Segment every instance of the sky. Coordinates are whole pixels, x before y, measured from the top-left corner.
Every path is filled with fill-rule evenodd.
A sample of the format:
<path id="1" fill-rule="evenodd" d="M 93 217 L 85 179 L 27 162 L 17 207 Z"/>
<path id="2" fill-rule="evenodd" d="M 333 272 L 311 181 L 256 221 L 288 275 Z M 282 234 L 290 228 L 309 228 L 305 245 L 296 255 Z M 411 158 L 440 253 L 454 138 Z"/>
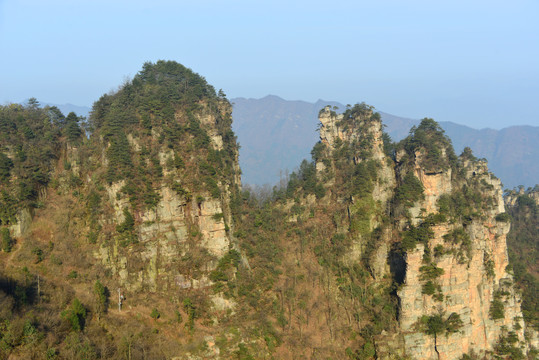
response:
<path id="1" fill-rule="evenodd" d="M 189 1 L 139 0 L 0 0 L 0 104 L 23 102 L 32 96 L 44 103 L 90 106 L 103 94 L 114 90 L 137 73 L 146 61 L 175 60 L 201 74 L 217 89 L 223 89 L 228 97 L 260 98 L 272 93 L 288 100 L 314 101 L 321 99 L 350 104 L 364 101 L 382 111 L 403 117 L 416 118 L 431 117 L 438 121 L 451 121 L 477 128 L 498 128 L 524 124 L 539 126 L 539 1 L 456 0 L 298 1 L 196 0 Z"/>

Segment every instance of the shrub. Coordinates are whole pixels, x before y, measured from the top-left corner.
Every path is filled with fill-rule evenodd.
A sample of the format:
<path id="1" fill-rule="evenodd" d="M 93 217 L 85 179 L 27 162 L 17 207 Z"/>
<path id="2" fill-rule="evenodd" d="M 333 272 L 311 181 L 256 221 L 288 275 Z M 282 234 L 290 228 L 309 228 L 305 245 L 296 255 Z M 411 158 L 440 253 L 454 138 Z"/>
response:
<path id="1" fill-rule="evenodd" d="M 195 305 L 193 303 L 190 298 L 185 298 L 183 301 L 183 306 L 188 316 L 188 320 L 185 325 L 188 330 L 191 331 L 194 329 L 194 321 L 197 316 L 196 309 Z"/>
<path id="2" fill-rule="evenodd" d="M 151 317 L 154 319 L 156 319 L 160 318 L 161 315 L 157 308 L 154 308 L 151 313 L 150 316 Z"/>
<path id="3" fill-rule="evenodd" d="M 180 312 L 181 311 L 175 310 L 175 320 L 177 323 L 181 323 L 183 321 L 182 316 Z"/>
<path id="4" fill-rule="evenodd" d="M 32 250 L 32 254 L 36 255 L 35 256 L 35 260 L 34 261 L 36 264 L 41 262 L 43 259 L 43 252 L 40 248 L 36 247 L 35 246 Z"/>
<path id="5" fill-rule="evenodd" d="M 431 263 L 432 264 L 421 266 L 419 269 L 421 273 L 420 275 L 420 279 L 423 280 L 431 280 L 435 279 L 444 274 L 444 270 L 443 269 L 436 266 L 435 264 Z"/>
<path id="6" fill-rule="evenodd" d="M 401 244 L 404 250 L 414 250 L 418 242 L 428 245 L 428 240 L 435 234 L 430 228 L 430 223 L 426 221 L 416 227 L 411 225 L 409 230 L 405 231 L 402 238 Z"/>
<path id="7" fill-rule="evenodd" d="M 500 335 L 500 336 L 494 348 L 496 355 L 505 355 L 509 357 L 503 357 L 508 359 L 517 360 L 524 359 L 526 358 L 521 350 L 518 346 L 518 338 L 514 332 L 509 332 L 509 334 Z"/>
<path id="8" fill-rule="evenodd" d="M 499 214 L 495 216 L 496 221 L 501 222 L 509 222 L 511 221 L 511 217 L 508 213 L 504 212 Z"/>
<path id="9" fill-rule="evenodd" d="M 489 253 L 485 251 L 483 261 L 484 268 L 488 278 L 494 278 L 495 274 L 494 266 L 495 264 L 491 257 Z"/>
<path id="10" fill-rule="evenodd" d="M 87 310 L 80 301 L 79 299 L 75 298 L 72 302 L 70 307 L 66 310 L 61 313 L 61 316 L 70 323 L 72 330 L 77 331 L 82 331 L 84 327 L 87 314 Z"/>
<path id="11" fill-rule="evenodd" d="M 408 172 L 403 179 L 401 185 L 397 189 L 395 194 L 395 198 L 397 201 L 399 203 L 409 207 L 414 205 L 413 203 L 423 198 L 423 193 L 424 189 L 422 184 L 418 178 L 411 172 Z"/>
<path id="12" fill-rule="evenodd" d="M 431 295 L 433 295 L 436 291 L 436 286 L 433 281 L 429 280 L 424 284 L 422 286 L 422 294 Z"/>
<path id="13" fill-rule="evenodd" d="M 495 297 L 490 304 L 489 313 L 489 317 L 494 320 L 501 319 L 505 318 L 504 303 L 500 299 Z"/>
<path id="14" fill-rule="evenodd" d="M 441 314 L 427 316 L 425 315 L 420 318 L 418 324 L 421 331 L 427 334 L 432 335 L 436 338 L 438 335 L 457 332 L 463 325 L 462 321 L 459 314 L 453 312 L 449 315 L 447 319 L 444 319 L 443 315 Z"/>
<path id="15" fill-rule="evenodd" d="M 7 228 L 1 228 L 0 231 L 1 242 L 2 246 L 2 250 L 5 252 L 10 252 L 12 249 L 13 244 L 13 240 L 10 235 L 9 229 Z"/>

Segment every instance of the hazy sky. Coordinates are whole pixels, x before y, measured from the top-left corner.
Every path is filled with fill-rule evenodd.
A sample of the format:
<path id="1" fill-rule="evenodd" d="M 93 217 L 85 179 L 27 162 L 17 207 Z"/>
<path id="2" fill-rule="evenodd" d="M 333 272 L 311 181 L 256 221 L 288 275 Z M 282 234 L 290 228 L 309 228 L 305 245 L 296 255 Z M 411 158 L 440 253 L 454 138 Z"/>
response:
<path id="1" fill-rule="evenodd" d="M 332 1 L 180 0 L 169 1 L 59 0 L 0 0 L 0 103 L 21 102 L 30 97 L 35 97 L 42 102 L 91 106 L 102 94 L 118 87 L 126 78 L 134 76 L 146 61 L 165 59 L 176 60 L 204 76 L 217 89 L 222 88 L 229 97 L 261 97 L 272 93 L 289 100 L 315 101 L 319 98 L 353 104 L 364 101 L 385 112 L 412 118 L 432 117 L 439 121 L 452 121 L 475 127 L 501 127 L 519 124 L 539 125 L 539 1 L 409 0 Z"/>

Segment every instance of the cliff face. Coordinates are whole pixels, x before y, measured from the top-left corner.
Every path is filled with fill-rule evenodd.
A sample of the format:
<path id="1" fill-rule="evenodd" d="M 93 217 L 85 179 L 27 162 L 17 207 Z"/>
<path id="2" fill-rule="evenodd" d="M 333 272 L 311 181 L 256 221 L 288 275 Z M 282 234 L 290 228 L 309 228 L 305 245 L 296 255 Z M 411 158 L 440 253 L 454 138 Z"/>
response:
<path id="1" fill-rule="evenodd" d="M 212 284 L 207 275 L 217 266 L 218 260 L 238 245 L 232 241 L 229 229 L 233 226 L 229 207 L 231 188 L 241 184 L 238 170 L 237 151 L 235 151 L 231 168 L 233 172 L 228 180 L 219 181 L 216 186 L 220 195 L 214 196 L 210 191 L 191 189 L 191 178 L 197 175 L 186 173 L 185 169 L 178 169 L 166 165 L 174 161 L 176 155 L 172 149 L 156 144 L 156 156 L 163 171 L 163 177 L 167 181 L 159 181 L 154 185 L 155 197 L 159 201 L 151 208 L 144 208 L 135 213 L 136 219 L 133 231 L 136 240 L 134 245 L 122 247 L 122 237 L 112 235 L 112 241 L 105 241 L 95 253 L 96 258 L 120 280 L 119 285 L 131 291 L 169 292 L 181 289 L 208 287 Z M 99 221 L 102 228 L 113 228 L 125 221 L 124 209 L 133 212 L 137 210 L 121 190 L 126 188 L 127 180 L 121 180 L 106 187 L 107 195 L 105 199 L 111 207 L 112 213 L 104 213 Z M 200 126 L 208 135 L 210 151 L 221 152 L 224 148 L 223 138 L 219 133 L 215 114 L 209 113 L 205 108 L 201 115 L 195 114 Z M 143 150 L 139 144 L 145 139 L 131 137 L 130 147 L 135 157 Z M 230 115 L 230 105 L 220 104 L 218 116 L 224 117 Z M 196 268 L 187 265 L 181 260 L 199 255 Z M 158 139 L 162 134 L 159 130 L 153 129 L 152 139 Z M 181 121 L 181 113 L 175 116 Z"/>
<path id="2" fill-rule="evenodd" d="M 336 115 L 327 108 L 320 112 L 320 139 L 333 158 L 344 144 L 354 149 L 363 142 L 369 143 L 348 159 L 355 164 L 365 161 L 376 161 L 377 183 L 367 194 L 372 198 L 375 210 L 363 208 L 371 216 L 368 227 L 351 251 L 355 260 L 368 258 L 373 277 L 378 279 L 391 274 L 398 288 L 395 294 L 398 300 L 398 327 L 394 333 L 377 337 L 378 358 L 391 359 L 395 354 L 420 359 L 458 359 L 464 354 L 488 355 L 502 338 L 512 333 L 525 350 L 524 327 L 519 296 L 513 288 L 513 277 L 507 271 L 508 260 L 506 238 L 510 226 L 505 217 L 503 194 L 500 181 L 489 172 L 485 162 L 476 160 L 467 153 L 458 158 L 454 154 L 450 143 L 436 123 L 428 119 L 395 149 L 395 163 L 390 162 L 385 154 L 380 121 L 371 119 L 372 111 L 362 116 L 350 116 L 354 121 L 346 121 L 347 114 Z M 384 241 L 377 241 L 375 250 L 368 251 L 370 233 L 378 227 Z M 317 161 L 317 170 L 321 176 L 329 169 L 330 161 Z M 357 198 L 352 197 L 348 212 L 352 219 Z M 384 215 L 393 219 L 392 224 L 379 221 Z M 340 186 L 334 180 L 329 182 L 329 189 Z M 333 168 L 340 165 L 332 161 Z"/>
<path id="3" fill-rule="evenodd" d="M 458 247 L 463 245 L 448 244 L 447 235 L 463 224 L 447 222 L 436 225 L 431 228 L 433 232 L 428 244 L 430 252 L 438 251 L 441 255 L 434 255 L 434 265 L 444 272 L 436 279 L 440 298 L 425 294 L 421 268 L 425 265 L 424 257 L 426 245 L 421 244 L 406 253 L 406 274 L 403 285 L 398 291 L 401 307 L 399 323 L 404 345 L 404 353 L 423 359 L 456 359 L 472 350 L 480 354 L 485 354 L 492 350 L 499 337 L 508 331 L 514 331 L 518 336 L 519 341 L 524 343 L 524 330 L 520 305 L 520 299 L 513 288 L 513 277 L 505 271 L 508 264 L 506 237 L 509 230 L 509 223 L 496 220 L 496 215 L 504 212 L 502 193 L 500 181 L 491 175 L 484 164 L 464 161 L 462 171 L 464 178 L 454 180 L 452 185 L 450 169 L 437 174 L 430 175 L 419 169 L 418 176 L 425 189 L 425 200 L 419 202 L 416 206 L 426 210 L 422 216 L 438 213 L 435 199 L 445 194 L 462 191 L 463 186 L 480 187 L 482 196 L 491 202 L 488 209 L 484 210 L 480 216 L 465 225 L 464 230 L 469 238 L 469 247 L 465 259 L 459 258 Z M 457 314 L 463 322 L 457 332 L 435 337 L 416 331 L 423 316 L 435 316 L 439 314 L 446 318 L 452 314 Z M 491 309 L 495 301 L 503 301 L 505 311 L 492 320 Z"/>

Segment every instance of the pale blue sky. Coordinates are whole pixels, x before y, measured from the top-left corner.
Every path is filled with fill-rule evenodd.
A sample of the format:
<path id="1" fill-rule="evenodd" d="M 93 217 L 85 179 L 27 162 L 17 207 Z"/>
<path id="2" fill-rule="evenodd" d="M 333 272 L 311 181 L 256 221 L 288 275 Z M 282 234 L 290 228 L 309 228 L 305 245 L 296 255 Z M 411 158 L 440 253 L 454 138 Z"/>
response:
<path id="1" fill-rule="evenodd" d="M 367 102 L 380 110 L 401 116 L 416 118 L 428 116 L 440 121 L 452 121 L 478 128 L 487 127 L 499 128 L 519 124 L 539 125 L 539 1 L 475 1 L 471 0 L 435 1 L 396 0 L 364 1 L 308 1 L 200 0 L 194 1 L 0 0 L 0 103 L 21 102 L 30 97 L 35 97 L 42 102 L 65 103 L 90 106 L 102 94 L 118 87 L 125 78 L 135 75 L 145 61 L 164 59 L 176 60 L 204 76 L 217 89 L 222 88 L 229 97 L 261 97 L 272 93 L 289 100 L 315 101 L 320 98 L 345 103 Z"/>

